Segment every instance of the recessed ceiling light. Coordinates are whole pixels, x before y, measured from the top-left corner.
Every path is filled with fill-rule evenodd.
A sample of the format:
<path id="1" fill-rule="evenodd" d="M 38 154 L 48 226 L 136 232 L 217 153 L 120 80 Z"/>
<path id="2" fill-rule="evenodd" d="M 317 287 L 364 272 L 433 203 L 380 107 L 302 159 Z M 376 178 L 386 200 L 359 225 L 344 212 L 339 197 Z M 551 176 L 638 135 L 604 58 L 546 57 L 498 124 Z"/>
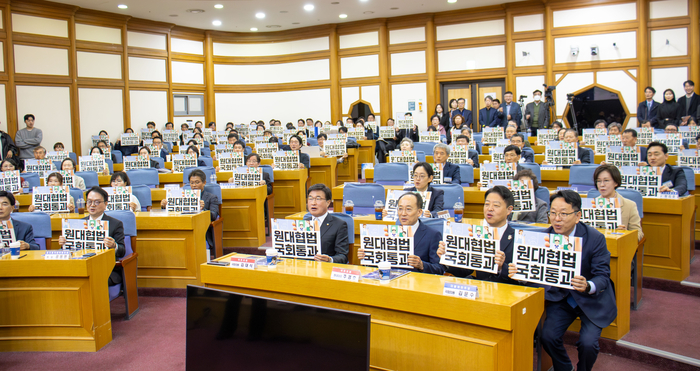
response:
<path id="1" fill-rule="evenodd" d="M 217 9 L 221 9 L 224 8 L 224 5 L 222 4 L 216 4 L 213 6 Z"/>
<path id="2" fill-rule="evenodd" d="M 343 19 L 347 18 L 347 14 L 341 14 L 340 13 L 339 18 Z"/>
<path id="3" fill-rule="evenodd" d="M 448 3 L 455 3 L 458 1 L 456 0 L 447 0 Z"/>
<path id="4" fill-rule="evenodd" d="M 366 2 L 369 0 L 359 0 L 362 2 Z"/>
<path id="5" fill-rule="evenodd" d="M 304 10 L 308 11 L 312 11 L 314 9 L 314 5 L 310 4 L 306 4 L 305 6 L 304 4 Z"/>
<path id="6" fill-rule="evenodd" d="M 259 28 L 252 27 L 254 28 L 250 28 L 250 31 L 254 31 L 254 32 L 259 30 L 257 29 Z"/>
<path id="7" fill-rule="evenodd" d="M 215 26 L 221 26 L 222 22 L 219 20 L 214 20 L 213 22 L 212 20 L 212 24 Z"/>
<path id="8" fill-rule="evenodd" d="M 256 18 L 261 19 L 265 18 L 265 13 L 261 12 L 259 12 L 255 14 Z"/>
<path id="9" fill-rule="evenodd" d="M 185 11 L 193 14 L 198 14 L 203 13 L 206 11 L 202 9 L 189 9 Z"/>
<path id="10" fill-rule="evenodd" d="M 128 7 L 128 6 L 124 4 L 122 4 L 118 5 L 118 8 L 121 9 L 127 9 Z"/>

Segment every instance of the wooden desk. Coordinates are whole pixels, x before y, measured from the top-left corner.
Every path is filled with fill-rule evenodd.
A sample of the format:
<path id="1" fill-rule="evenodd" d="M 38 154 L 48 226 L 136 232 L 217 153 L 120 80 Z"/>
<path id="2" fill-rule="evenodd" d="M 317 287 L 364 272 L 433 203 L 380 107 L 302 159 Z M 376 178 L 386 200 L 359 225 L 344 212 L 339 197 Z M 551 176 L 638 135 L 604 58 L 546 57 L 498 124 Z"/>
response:
<path id="1" fill-rule="evenodd" d="M 0 351 L 69 351 L 92 352 L 98 351 L 112 340 L 112 334 L 108 286 L 108 278 L 115 264 L 115 250 L 111 249 L 102 252 L 91 258 L 70 260 L 44 260 L 42 251 L 21 251 L 28 256 L 20 260 L 0 259 L 0 303 L 3 303 L 3 309 L 0 313 Z"/>
<path id="2" fill-rule="evenodd" d="M 399 370 L 454 369 L 457 354 L 461 365 L 468 361 L 471 368 L 477 370 L 527 370 L 532 368 L 533 362 L 532 342 L 534 331 L 544 311 L 544 290 L 540 289 L 417 273 L 413 273 L 385 284 L 369 280 L 354 283 L 330 280 L 331 269 L 335 266 L 344 267 L 349 266 L 301 260 L 285 259 L 274 269 L 245 270 L 205 265 L 201 266 L 202 282 L 206 287 L 313 305 L 371 314 L 370 369 Z M 479 299 L 471 300 L 442 296 L 443 286 L 446 281 L 476 285 L 479 289 Z M 364 274 L 373 270 L 367 267 L 354 267 Z M 230 260 L 228 255 L 220 260 Z"/>
<path id="3" fill-rule="evenodd" d="M 283 218 L 291 214 L 302 211 L 306 209 L 306 184 L 308 173 L 308 169 L 299 169 L 295 170 L 274 170 L 274 189 L 275 197 L 274 218 Z"/>
<path id="4" fill-rule="evenodd" d="M 689 276 L 691 249 L 695 249 L 693 236 L 695 232 L 693 215 L 695 207 L 695 195 L 690 195 L 677 200 L 665 199 L 645 198 L 643 204 L 644 217 L 641 223 L 647 240 L 644 251 L 644 276 L 678 281 L 682 281 Z"/>
<path id="5" fill-rule="evenodd" d="M 361 169 L 361 164 L 366 163 L 374 163 L 375 158 L 375 154 L 376 140 L 359 140 L 357 141 L 360 146 L 358 150 L 357 162 L 358 164 L 358 174 Z"/>
<path id="6" fill-rule="evenodd" d="M 348 148 L 347 150 L 348 158 L 343 161 L 343 163 L 337 165 L 337 169 L 338 183 L 353 182 L 357 182 L 358 180 L 359 169 L 358 166 L 358 149 L 354 148 Z"/>
<path id="7" fill-rule="evenodd" d="M 321 157 L 311 157 L 310 162 L 311 166 L 309 170 L 309 175 L 311 179 L 310 185 L 322 183 L 332 188 L 336 186 L 338 181 L 337 168 L 338 166 L 336 157 L 325 158 Z"/>

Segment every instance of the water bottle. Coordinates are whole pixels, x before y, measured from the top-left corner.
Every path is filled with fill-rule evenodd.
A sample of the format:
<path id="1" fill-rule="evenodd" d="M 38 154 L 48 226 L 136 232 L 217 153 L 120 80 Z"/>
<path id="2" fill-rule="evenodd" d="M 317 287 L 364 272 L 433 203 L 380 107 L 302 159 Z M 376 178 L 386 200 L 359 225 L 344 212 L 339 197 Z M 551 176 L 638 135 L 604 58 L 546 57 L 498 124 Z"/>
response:
<path id="1" fill-rule="evenodd" d="M 382 220 L 383 218 L 384 202 L 381 200 L 378 200 L 374 202 L 375 218 L 377 220 Z"/>
<path id="2" fill-rule="evenodd" d="M 84 210 L 85 204 L 85 202 L 83 198 L 79 198 L 77 202 L 77 210 L 74 211 L 80 213 L 80 210 Z"/>
<path id="3" fill-rule="evenodd" d="M 210 176 L 210 183 L 215 184 L 217 184 L 217 177 L 215 173 L 212 173 Z"/>
<path id="4" fill-rule="evenodd" d="M 22 183 L 22 193 L 29 193 L 29 182 L 26 180 L 25 179 Z"/>
<path id="5" fill-rule="evenodd" d="M 345 213 L 351 216 L 353 215 L 354 208 L 354 204 L 352 200 L 346 200 L 344 205 L 345 207 Z"/>
<path id="6" fill-rule="evenodd" d="M 463 218 L 463 212 L 464 206 L 461 201 L 457 201 L 454 206 L 454 219 L 456 223 L 461 223 Z"/>

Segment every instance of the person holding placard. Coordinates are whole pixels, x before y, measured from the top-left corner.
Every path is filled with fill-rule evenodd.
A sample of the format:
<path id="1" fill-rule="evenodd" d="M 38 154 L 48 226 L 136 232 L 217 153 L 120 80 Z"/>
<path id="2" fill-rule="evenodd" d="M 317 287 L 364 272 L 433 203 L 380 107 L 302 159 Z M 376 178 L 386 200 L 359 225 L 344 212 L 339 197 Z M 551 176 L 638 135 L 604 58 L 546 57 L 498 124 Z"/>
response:
<path id="1" fill-rule="evenodd" d="M 189 145 L 185 154 L 192 155 L 197 159 L 197 166 L 200 167 L 206 167 L 207 165 L 203 160 L 199 158 L 199 148 L 195 145 Z"/>
<path id="2" fill-rule="evenodd" d="M 104 238 L 104 245 L 110 249 L 116 249 L 115 254 L 115 258 L 120 258 L 124 256 L 126 251 L 124 241 L 124 232 L 123 223 L 119 220 L 105 214 L 109 198 L 107 192 L 96 185 L 87 191 L 86 198 L 86 210 L 89 215 L 81 219 L 86 220 L 99 220 L 108 222 L 108 236 Z M 109 278 L 109 285 L 112 286 L 122 282 L 120 267 L 115 266 Z M 60 236 L 58 242 L 61 247 L 67 242 L 65 236 Z"/>
<path id="3" fill-rule="evenodd" d="M 406 189 L 408 191 L 431 192 L 430 200 L 427 209 L 423 210 L 422 216 L 426 218 L 437 217 L 437 213 L 443 210 L 444 204 L 444 190 L 431 187 L 431 182 L 433 181 L 434 173 L 432 166 L 426 162 L 417 162 L 413 168 L 413 175 L 414 187 Z"/>
<path id="4" fill-rule="evenodd" d="M 622 145 L 628 147 L 637 147 L 637 138 L 638 134 L 636 130 L 632 129 L 627 129 L 622 132 L 621 137 Z M 639 166 L 648 166 L 647 161 L 647 151 L 648 149 L 644 146 L 639 146 L 639 148 L 641 153 Z"/>
<path id="5" fill-rule="evenodd" d="M 45 159 L 46 157 L 46 150 L 45 148 L 41 146 L 38 146 L 33 149 L 33 153 L 34 159 L 40 160 L 41 159 Z"/>
<path id="6" fill-rule="evenodd" d="M 17 163 L 16 163 L 14 158 L 8 158 L 4 160 L 3 159 L 0 163 L 0 172 L 19 170 Z M 21 186 L 24 182 L 24 178 L 20 176 L 20 184 Z"/>
<path id="7" fill-rule="evenodd" d="M 138 155 L 141 156 L 147 156 L 149 160 L 150 168 L 160 169 L 160 165 L 158 161 L 152 159 L 151 156 L 151 151 L 148 147 L 144 146 L 139 149 Z"/>
<path id="8" fill-rule="evenodd" d="M 332 193 L 330 189 L 323 184 L 314 184 L 307 191 L 307 208 L 310 215 L 305 217 L 306 220 L 310 220 L 318 223 L 320 229 L 321 241 L 321 253 L 314 256 L 314 260 L 324 262 L 347 264 L 348 260 L 349 245 L 347 225 L 345 221 L 330 214 L 328 210 L 332 200 Z"/>
<path id="9" fill-rule="evenodd" d="M 322 157 L 328 157 L 324 150 L 323 151 L 325 141 L 327 140 L 327 135 L 324 133 L 320 133 L 317 138 L 318 144 L 321 150 L 320 151 L 319 155 Z M 336 163 L 340 164 L 344 162 L 344 160 L 348 158 L 348 156 L 347 152 L 341 156 L 337 157 Z"/>
<path id="10" fill-rule="evenodd" d="M 449 159 L 451 148 L 445 144 L 439 143 L 434 146 L 433 151 L 434 165 L 438 166 L 442 171 L 443 180 L 443 184 L 451 183 L 454 184 L 461 185 L 461 180 L 460 167 L 447 161 Z"/>
<path id="11" fill-rule="evenodd" d="M 614 286 L 610 278 L 610 253 L 607 248 L 605 236 L 594 228 L 580 222 L 582 201 L 578 193 L 570 190 L 562 190 L 551 196 L 551 207 L 549 215 L 552 225 L 544 233 L 553 233 L 571 237 L 581 237 L 583 241 L 580 274 L 571 279 L 573 290 L 550 286 L 545 288 L 546 314 L 541 340 L 545 351 L 551 356 L 555 370 L 574 370 L 563 343 L 564 334 L 576 318 L 580 318 L 581 326 L 579 339 L 577 343 L 579 361 L 576 370 L 592 370 L 599 351 L 599 339 L 603 328 L 611 324 L 617 315 Z M 509 278 L 518 273 L 515 264 L 509 263 Z"/>
<path id="12" fill-rule="evenodd" d="M 504 154 L 504 163 L 512 163 L 516 164 L 516 173 L 524 169 L 520 164 L 521 154 L 522 153 L 519 147 L 511 144 L 505 147 L 503 152 Z"/>
<path id="13" fill-rule="evenodd" d="M 409 255 L 408 260 L 408 264 L 413 267 L 416 271 L 424 273 L 440 275 L 444 273 L 445 268 L 439 263 L 440 259 L 437 254 L 439 243 L 442 239 L 442 233 L 420 222 L 419 218 L 423 213 L 421 206 L 423 202 L 422 196 L 418 193 L 413 192 L 409 192 L 400 196 L 398 200 L 398 220 L 401 226 L 410 226 L 415 231 L 413 235 L 414 243 L 414 255 Z M 365 259 L 365 250 L 359 247 L 357 255 L 359 260 Z"/>
<path id="14" fill-rule="evenodd" d="M 164 143 L 161 136 L 157 136 L 152 138 L 153 142 L 153 146 L 157 149 L 158 149 L 158 154 L 156 154 L 164 160 L 162 161 L 167 161 L 167 157 L 169 153 L 169 151 L 164 148 Z"/>
<path id="15" fill-rule="evenodd" d="M 606 199 L 616 198 L 620 201 L 622 217 L 622 224 L 617 226 L 617 229 L 628 230 L 638 230 L 638 240 L 642 239 L 644 235 L 641 226 L 641 220 L 638 212 L 636 202 L 625 198 L 615 191 L 622 183 L 622 177 L 620 171 L 616 166 L 608 164 L 601 164 L 595 171 L 593 176 L 596 189 L 600 192 L 600 197 Z"/>
<path id="16" fill-rule="evenodd" d="M 513 212 L 511 220 L 516 221 L 520 221 L 534 223 L 539 223 L 548 224 L 548 215 L 549 209 L 546 201 L 536 198 L 535 197 L 536 210 L 527 212 Z M 518 180 L 522 182 L 532 181 L 535 194 L 539 186 L 537 176 L 529 169 L 522 169 L 517 172 L 513 178 L 513 180 Z"/>
<path id="17" fill-rule="evenodd" d="M 114 150 L 118 150 L 122 152 L 123 156 L 128 156 L 138 151 L 138 145 L 131 145 L 123 146 L 122 143 L 121 139 L 117 141 L 116 141 L 114 145 Z M 124 133 L 129 134 L 133 134 L 134 132 L 132 128 L 127 128 L 124 132 Z"/>
<path id="18" fill-rule="evenodd" d="M 495 262 L 498 267 L 498 274 L 493 274 L 481 271 L 476 271 L 476 277 L 477 279 L 510 284 L 518 284 L 518 282 L 508 277 L 508 264 L 512 261 L 514 237 L 515 231 L 508 223 L 508 219 L 513 211 L 514 203 L 514 198 L 510 190 L 504 186 L 496 186 L 485 192 L 485 202 L 483 208 L 484 221 L 500 238 L 500 250 L 496 252 L 496 258 Z M 474 271 L 462 268 L 446 266 L 446 272 L 455 276 L 464 278 L 470 276 Z M 445 243 L 440 241 L 437 255 L 441 257 L 445 254 Z"/>
<path id="19" fill-rule="evenodd" d="M 534 152 L 530 150 L 524 150 L 528 143 L 525 139 L 523 135 L 519 133 L 515 133 L 510 137 L 510 141 L 511 145 L 517 146 L 521 151 L 521 158 L 524 160 L 521 162 L 534 163 Z"/>
<path id="20" fill-rule="evenodd" d="M 476 150 L 470 149 L 468 148 L 469 146 L 470 138 L 466 135 L 460 135 L 455 138 L 454 145 L 461 145 L 467 148 L 468 156 L 467 163 L 475 168 L 479 168 L 480 166 L 479 162 L 478 153 Z"/>
<path id="21" fill-rule="evenodd" d="M 105 156 L 103 151 L 102 148 L 95 146 L 96 147 L 92 147 L 90 151 L 90 155 L 96 155 L 96 154 Z M 107 164 L 105 163 L 102 171 L 102 175 L 109 175 L 109 170 Z"/>
<path id="22" fill-rule="evenodd" d="M 663 167 L 662 178 L 662 185 L 659 190 L 661 192 L 667 192 L 673 190 L 677 192 L 679 196 L 684 196 L 687 192 L 687 181 L 683 169 L 666 164 L 669 156 L 667 147 L 665 144 L 658 142 L 652 142 L 647 147 L 647 158 L 650 167 Z"/>
<path id="23" fill-rule="evenodd" d="M 110 187 L 126 187 L 131 185 L 130 180 L 128 176 L 125 172 L 115 172 L 112 176 L 110 182 Z M 136 196 L 132 193 L 130 196 L 130 208 L 132 212 L 137 212 L 141 211 L 141 206 L 140 202 Z"/>
<path id="24" fill-rule="evenodd" d="M 446 132 L 445 128 L 441 125 L 441 121 L 439 116 L 434 114 L 431 118 L 431 127 L 435 128 L 436 132 L 437 130 L 441 136 L 446 136 Z"/>
<path id="25" fill-rule="evenodd" d="M 39 250 L 40 246 L 35 241 L 33 233 L 33 228 L 31 224 L 17 220 L 11 218 L 11 214 L 14 210 L 15 204 L 15 197 L 11 193 L 4 191 L 0 191 L 0 223 L 11 222 L 14 232 L 14 241 L 20 243 L 20 250 Z"/>
<path id="26" fill-rule="evenodd" d="M 577 160 L 572 164 L 591 164 L 591 156 L 588 150 L 583 148 L 584 147 L 577 146 Z M 574 143 L 578 144 L 578 134 L 576 129 L 570 128 L 563 129 L 560 132 L 564 131 L 564 135 L 563 140 L 568 143 Z M 541 164 L 546 165 L 548 163 L 545 159 Z"/>
<path id="27" fill-rule="evenodd" d="M 74 174 L 76 167 L 75 161 L 71 158 L 67 158 L 62 161 L 61 166 L 61 170 L 66 171 L 73 173 L 73 188 L 78 188 L 81 190 L 85 191 L 86 187 L 85 182 L 83 178 Z"/>
<path id="28" fill-rule="evenodd" d="M 63 176 L 59 173 L 55 172 L 48 175 L 46 179 L 46 186 L 63 186 Z M 75 202 L 74 198 L 70 195 L 68 195 L 68 208 L 71 213 L 75 212 Z M 28 210 L 30 212 L 36 211 L 36 207 L 33 205 L 29 205 Z"/>
<path id="29" fill-rule="evenodd" d="M 300 151 L 300 150 L 303 145 L 303 140 L 297 135 L 292 135 L 289 140 L 289 146 L 291 151 L 296 151 L 299 155 L 299 168 L 302 169 L 306 168 L 306 169 L 310 168 L 310 160 L 309 155 Z"/>

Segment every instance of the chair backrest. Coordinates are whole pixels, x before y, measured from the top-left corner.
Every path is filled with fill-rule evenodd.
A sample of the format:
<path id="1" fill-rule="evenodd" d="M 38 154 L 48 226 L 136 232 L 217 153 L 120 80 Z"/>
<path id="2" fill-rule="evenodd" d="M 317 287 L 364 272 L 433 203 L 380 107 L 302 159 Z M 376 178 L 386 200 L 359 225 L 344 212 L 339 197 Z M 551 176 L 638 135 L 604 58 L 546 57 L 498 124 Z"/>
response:
<path id="1" fill-rule="evenodd" d="M 350 215 L 340 212 L 333 212 L 332 215 L 339 218 L 345 222 L 347 226 L 348 232 L 348 243 L 350 244 L 354 244 L 355 242 L 354 224 L 354 220 Z"/>
<path id="2" fill-rule="evenodd" d="M 547 203 L 547 207 L 549 208 L 550 204 L 550 193 L 547 187 L 539 186 L 535 193 L 535 197 L 544 201 Z"/>
<path id="3" fill-rule="evenodd" d="M 408 176 L 409 166 L 405 163 L 380 163 L 375 165 L 374 174 L 374 182 L 383 185 L 402 185 L 408 181 Z"/>
<path id="4" fill-rule="evenodd" d="M 693 191 L 696 189 L 695 180 L 695 175 L 693 169 L 687 166 L 681 166 L 680 168 L 683 170 L 686 178 L 687 184 L 687 191 Z M 678 196 L 682 196 L 684 195 L 680 195 Z"/>
<path id="5" fill-rule="evenodd" d="M 83 178 L 87 189 L 91 188 L 94 186 L 99 186 L 99 179 L 97 173 L 92 171 L 82 171 L 80 172 L 75 172 L 75 175 Z"/>
<path id="6" fill-rule="evenodd" d="M 222 204 L 222 192 L 221 187 L 217 184 L 216 184 L 209 183 L 205 184 L 204 190 L 215 195 L 218 199 L 220 204 L 221 202 Z"/>
<path id="7" fill-rule="evenodd" d="M 148 186 L 151 188 L 158 188 L 159 183 L 158 169 L 148 168 L 146 169 L 135 169 L 126 171 L 132 185 L 139 185 L 139 184 Z"/>
<path id="8" fill-rule="evenodd" d="M 538 184 L 542 184 L 540 164 L 535 163 L 518 163 L 524 168 L 529 169 L 533 171 L 537 178 Z"/>
<path id="9" fill-rule="evenodd" d="M 544 232 L 547 228 L 543 227 L 526 224 L 516 223 L 512 223 L 512 222 L 508 224 L 513 228 L 517 230 L 524 230 L 538 232 Z"/>
<path id="10" fill-rule="evenodd" d="M 41 250 L 46 250 L 47 246 L 50 242 L 52 237 L 51 224 L 51 217 L 46 213 L 39 211 L 27 212 L 18 213 L 16 212 L 11 214 L 11 218 L 23 222 L 30 224 L 32 226 L 35 242 L 39 245 Z"/>
<path id="11" fill-rule="evenodd" d="M 414 150 L 423 152 L 426 154 L 431 155 L 433 154 L 433 150 L 434 146 L 438 143 L 426 142 L 415 142 L 414 145 Z"/>
<path id="12" fill-rule="evenodd" d="M 454 205 L 458 200 L 464 204 L 464 189 L 461 185 L 453 184 L 444 184 L 442 185 L 433 185 L 433 188 L 440 189 L 444 191 L 444 205 L 443 209 L 449 211 L 451 216 L 454 216 Z"/>
<path id="13" fill-rule="evenodd" d="M 264 172 L 268 174 L 271 182 L 274 182 L 274 171 L 271 165 L 260 165 L 260 168 L 262 168 Z"/>
<path id="14" fill-rule="evenodd" d="M 194 167 L 190 168 L 185 168 L 183 171 L 183 184 L 188 186 L 189 182 L 190 173 L 196 169 L 202 170 L 205 174 L 206 176 L 205 182 L 209 183 L 209 178 L 210 180 L 212 174 L 215 174 L 215 168 L 211 167 Z"/>
<path id="15" fill-rule="evenodd" d="M 365 213 L 374 213 L 374 203 L 377 199 L 385 203 L 385 188 L 381 184 L 371 183 L 345 183 L 343 190 L 343 205 L 347 199 L 353 201 L 354 209 L 354 213 L 364 214 Z"/>
<path id="16" fill-rule="evenodd" d="M 160 169 L 164 169 L 164 162 L 165 162 L 163 158 L 159 156 L 156 155 L 152 156 L 149 158 L 157 162 L 158 162 L 159 166 Z"/>
<path id="17" fill-rule="evenodd" d="M 56 169 L 60 169 L 61 167 L 62 161 L 60 160 L 56 161 L 52 161 L 54 165 L 54 166 Z"/>
<path id="18" fill-rule="evenodd" d="M 593 149 L 585 147 L 581 147 L 589 153 L 589 157 L 591 161 L 591 165 L 594 165 L 595 163 L 594 158 L 595 160 L 595 153 L 593 150 Z"/>
<path id="19" fill-rule="evenodd" d="M 206 156 L 211 158 L 211 151 L 208 145 L 204 145 L 200 150 L 202 156 Z"/>
<path id="20" fill-rule="evenodd" d="M 84 193 L 82 189 L 70 187 L 70 195 L 73 197 L 76 204 L 75 206 L 77 210 L 78 206 L 77 204 L 81 198 L 82 199 L 84 200 Z"/>
<path id="21" fill-rule="evenodd" d="M 117 163 L 123 163 L 123 155 L 121 151 L 119 150 L 114 150 L 110 153 L 114 154 L 116 162 Z"/>
<path id="22" fill-rule="evenodd" d="M 118 210 L 116 211 L 105 211 L 106 215 L 117 219 L 121 221 L 123 225 L 125 238 L 124 241 L 126 250 L 125 257 L 133 253 L 134 249 L 132 245 L 132 237 L 136 237 L 137 235 L 136 221 L 135 214 L 129 211 Z"/>
<path id="23" fill-rule="evenodd" d="M 73 159 L 73 161 L 77 164 L 78 162 L 78 158 L 77 154 L 73 152 L 69 152 L 68 154 L 71 159 Z M 59 167 L 58 167 L 56 168 L 61 168 Z"/>
<path id="24" fill-rule="evenodd" d="M 36 173 L 23 173 L 20 175 L 29 185 L 29 189 L 32 190 L 34 186 L 35 187 L 41 186 L 41 181 L 39 175 Z"/>
<path id="25" fill-rule="evenodd" d="M 203 155 L 198 158 L 207 166 L 212 167 L 213 167 L 213 160 L 210 156 L 204 155 Z"/>
<path id="26" fill-rule="evenodd" d="M 318 142 L 317 138 L 307 138 L 307 143 L 308 141 L 309 146 L 318 146 Z"/>
<path id="27" fill-rule="evenodd" d="M 426 226 L 435 230 L 441 233 L 443 233 L 444 229 L 444 225 L 445 219 L 439 218 L 419 218 L 421 222 L 425 224 Z"/>
<path id="28" fill-rule="evenodd" d="M 152 206 L 152 201 L 151 188 L 145 185 L 142 184 L 138 185 L 132 185 L 132 192 L 139 201 L 141 205 L 141 211 L 147 211 L 149 206 Z"/>
<path id="29" fill-rule="evenodd" d="M 466 164 L 459 164 L 461 180 L 461 185 L 467 187 L 472 186 L 470 185 L 474 183 L 474 169 L 472 165 Z"/>
<path id="30" fill-rule="evenodd" d="M 417 161 L 420 162 L 425 162 L 426 160 L 426 153 L 423 151 L 416 151 Z M 432 151 L 430 153 L 432 156 Z"/>
<path id="31" fill-rule="evenodd" d="M 110 174 L 112 174 L 114 173 L 113 166 L 113 161 L 110 159 L 105 159 L 105 162 L 109 171 Z"/>
<path id="32" fill-rule="evenodd" d="M 589 190 L 595 188 L 593 176 L 596 169 L 599 165 L 597 164 L 582 164 L 578 165 L 574 165 L 570 167 L 569 185 L 572 187 L 576 187 L 580 192 L 584 192 Z"/>
<path id="33" fill-rule="evenodd" d="M 643 198 L 640 192 L 636 190 L 632 189 L 628 189 L 618 188 L 616 190 L 620 196 L 629 200 L 635 202 L 640 218 L 643 218 Z M 598 190 L 595 189 L 588 191 L 587 196 L 589 198 L 595 198 L 600 197 L 600 193 Z"/>

